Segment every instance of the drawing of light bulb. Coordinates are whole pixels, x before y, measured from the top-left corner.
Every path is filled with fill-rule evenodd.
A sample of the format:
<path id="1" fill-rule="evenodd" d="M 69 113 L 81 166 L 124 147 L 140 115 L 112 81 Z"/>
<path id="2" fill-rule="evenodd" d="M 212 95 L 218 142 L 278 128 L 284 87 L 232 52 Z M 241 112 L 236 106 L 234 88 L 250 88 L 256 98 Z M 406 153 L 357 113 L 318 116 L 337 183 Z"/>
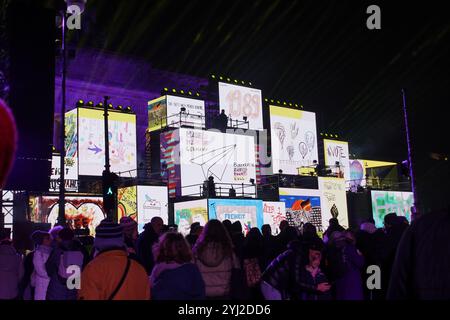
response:
<path id="1" fill-rule="evenodd" d="M 303 159 L 304 159 L 308 152 L 308 148 L 306 144 L 307 143 L 301 142 L 299 144 L 299 148 L 300 154 L 301 154 Z"/>
<path id="2" fill-rule="evenodd" d="M 306 144 L 308 148 L 309 152 L 311 152 L 314 147 L 315 143 L 315 136 L 313 132 L 309 131 L 308 130 L 305 134 L 305 138 Z"/>

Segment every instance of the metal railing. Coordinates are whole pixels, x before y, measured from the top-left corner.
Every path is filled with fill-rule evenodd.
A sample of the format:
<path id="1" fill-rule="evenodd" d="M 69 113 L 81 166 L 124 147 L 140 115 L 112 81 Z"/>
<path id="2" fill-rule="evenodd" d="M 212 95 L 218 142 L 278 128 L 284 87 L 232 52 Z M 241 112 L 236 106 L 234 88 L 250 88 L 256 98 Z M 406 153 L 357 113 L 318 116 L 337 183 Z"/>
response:
<path id="1" fill-rule="evenodd" d="M 251 198 L 255 198 L 257 193 L 257 186 L 253 184 L 248 184 L 240 183 L 242 184 L 219 183 L 215 183 L 215 197 L 222 197 Z M 181 187 L 182 189 L 191 188 L 198 188 L 199 191 L 184 195 L 182 191 L 183 196 L 194 197 L 208 197 L 206 196 L 212 197 L 208 193 L 208 189 L 203 184 L 195 184 Z M 235 195 L 230 196 L 230 190 L 235 190 Z"/>
<path id="2" fill-rule="evenodd" d="M 181 127 L 206 128 L 206 116 L 197 114 L 191 114 L 187 112 L 180 111 L 178 114 L 173 114 L 169 116 L 162 117 L 158 117 L 159 123 L 155 124 L 161 128 L 159 129 L 174 127 Z M 196 118 L 201 120 L 197 121 L 192 121 Z"/>

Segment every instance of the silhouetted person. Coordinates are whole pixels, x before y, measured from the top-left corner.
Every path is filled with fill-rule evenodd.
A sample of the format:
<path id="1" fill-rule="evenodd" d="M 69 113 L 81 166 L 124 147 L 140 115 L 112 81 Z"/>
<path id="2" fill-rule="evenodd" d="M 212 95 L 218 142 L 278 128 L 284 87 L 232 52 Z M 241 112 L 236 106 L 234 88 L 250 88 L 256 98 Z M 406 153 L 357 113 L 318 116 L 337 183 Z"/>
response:
<path id="1" fill-rule="evenodd" d="M 387 299 L 450 300 L 450 232 L 450 214 L 448 209 L 445 211 L 426 214 L 414 221 L 411 225 L 404 233 L 399 245 L 392 270 Z"/>
<path id="2" fill-rule="evenodd" d="M 216 197 L 215 184 L 213 175 L 208 178 L 208 180 L 204 181 L 203 186 L 203 196 L 205 197 L 212 198 Z"/>
<path id="3" fill-rule="evenodd" d="M 324 234 L 324 241 L 327 242 L 333 232 L 337 231 L 341 232 L 345 231 L 345 228 L 340 225 L 338 219 L 336 218 L 331 218 L 329 221 L 329 225 L 327 229 Z"/>
<path id="4" fill-rule="evenodd" d="M 398 217 L 396 213 L 388 213 L 384 218 L 385 238 L 384 238 L 382 254 L 382 261 L 381 270 L 383 271 L 381 275 L 382 294 L 385 295 L 387 292 L 387 290 L 391 276 L 391 272 L 394 262 L 396 253 L 402 236 L 404 232 L 408 227 L 403 221 L 402 219 Z"/>
<path id="5" fill-rule="evenodd" d="M 217 118 L 217 126 L 220 131 L 225 132 L 227 128 L 228 122 L 228 118 L 226 114 L 225 115 L 225 110 L 222 109 L 221 112 Z"/>
<path id="6" fill-rule="evenodd" d="M 271 261 L 276 258 L 276 257 L 278 253 L 277 244 L 275 236 L 272 235 L 271 226 L 268 224 L 266 224 L 262 226 L 262 231 L 263 239 L 262 237 L 263 247 L 263 255 L 261 259 L 262 269 L 263 270 L 265 270 Z"/>
<path id="7" fill-rule="evenodd" d="M 137 249 L 137 254 L 141 262 L 149 275 L 151 274 L 154 264 L 154 259 L 152 249 L 153 245 L 158 242 L 159 236 L 163 233 L 163 229 L 164 225 L 163 220 L 159 217 L 153 217 L 150 223 L 145 224 L 144 228 L 144 232 L 139 235 L 136 245 Z"/>

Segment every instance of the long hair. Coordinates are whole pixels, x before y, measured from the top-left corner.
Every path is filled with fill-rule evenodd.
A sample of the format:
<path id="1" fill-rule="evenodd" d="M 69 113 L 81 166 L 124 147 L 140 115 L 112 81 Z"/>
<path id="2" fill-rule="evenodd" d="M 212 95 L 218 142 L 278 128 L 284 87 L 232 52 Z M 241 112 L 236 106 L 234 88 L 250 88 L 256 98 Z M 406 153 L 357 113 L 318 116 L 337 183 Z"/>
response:
<path id="1" fill-rule="evenodd" d="M 232 254 L 233 248 L 232 241 L 228 232 L 225 228 L 223 224 L 218 220 L 213 219 L 208 221 L 199 237 L 195 246 L 193 250 L 195 254 L 201 254 L 205 248 L 208 244 L 212 243 L 220 245 L 224 253 L 228 255 Z"/>
<path id="2" fill-rule="evenodd" d="M 189 245 L 184 237 L 181 233 L 173 232 L 167 232 L 160 237 L 158 243 L 153 247 L 156 262 L 159 263 L 165 262 L 166 263 L 174 262 L 179 263 L 186 263 L 192 261 L 192 253 Z"/>

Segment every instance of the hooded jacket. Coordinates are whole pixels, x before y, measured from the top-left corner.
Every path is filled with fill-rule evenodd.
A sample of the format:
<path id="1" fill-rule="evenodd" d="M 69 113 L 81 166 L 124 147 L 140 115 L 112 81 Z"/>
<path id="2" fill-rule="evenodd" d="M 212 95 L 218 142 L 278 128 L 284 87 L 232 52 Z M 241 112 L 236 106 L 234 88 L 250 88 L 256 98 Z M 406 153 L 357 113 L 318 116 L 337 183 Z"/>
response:
<path id="1" fill-rule="evenodd" d="M 239 268 L 239 261 L 233 252 L 231 255 L 226 255 L 220 244 L 214 243 L 208 243 L 201 252 L 195 252 L 194 255 L 195 262 L 202 276 L 205 283 L 206 297 L 227 297 L 230 293 L 230 287 L 232 268 Z"/>
<path id="2" fill-rule="evenodd" d="M 154 266 L 151 278 L 151 290 L 153 300 L 201 300 L 205 299 L 205 284 L 198 268 L 195 264 L 191 263 L 177 264 L 179 263 L 159 263 Z"/>
<path id="3" fill-rule="evenodd" d="M 0 300 L 5 299 L 14 299 L 18 297 L 19 293 L 19 284 L 24 272 L 23 271 L 22 259 L 13 246 L 6 244 L 2 244 L 0 247 Z"/>

